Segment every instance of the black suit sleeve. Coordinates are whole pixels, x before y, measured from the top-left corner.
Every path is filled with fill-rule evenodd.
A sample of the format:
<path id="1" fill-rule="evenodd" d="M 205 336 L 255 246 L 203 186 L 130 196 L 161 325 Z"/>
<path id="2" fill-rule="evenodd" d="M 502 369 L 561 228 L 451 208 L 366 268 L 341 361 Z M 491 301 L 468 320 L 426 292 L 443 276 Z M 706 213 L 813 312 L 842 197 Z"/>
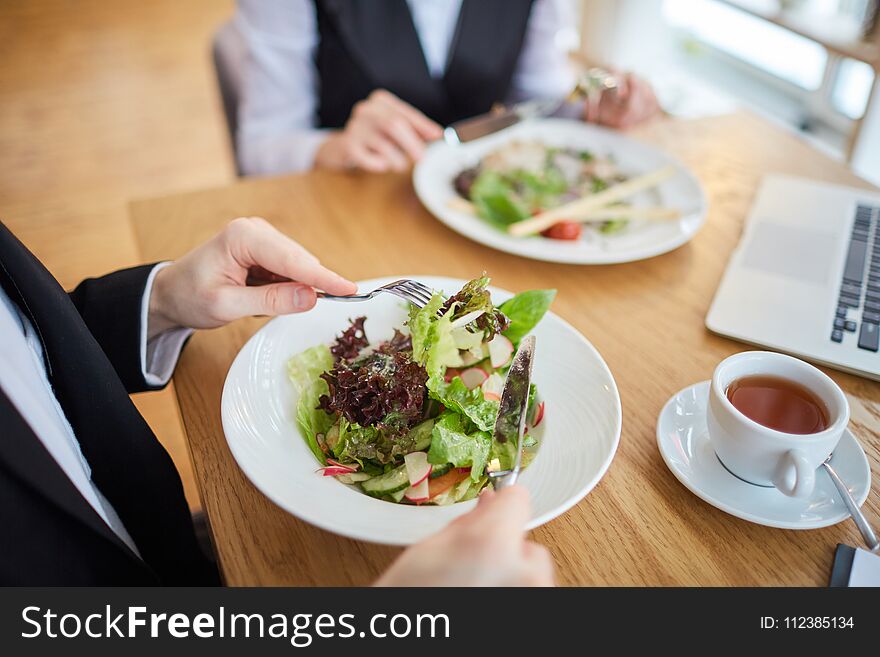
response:
<path id="1" fill-rule="evenodd" d="M 145 265 L 118 271 L 102 277 L 83 280 L 69 295 L 89 329 L 109 359 L 129 393 L 160 389 L 160 387 L 148 385 L 144 378 L 140 358 L 141 332 L 141 313 L 143 297 L 148 277 L 155 265 Z"/>

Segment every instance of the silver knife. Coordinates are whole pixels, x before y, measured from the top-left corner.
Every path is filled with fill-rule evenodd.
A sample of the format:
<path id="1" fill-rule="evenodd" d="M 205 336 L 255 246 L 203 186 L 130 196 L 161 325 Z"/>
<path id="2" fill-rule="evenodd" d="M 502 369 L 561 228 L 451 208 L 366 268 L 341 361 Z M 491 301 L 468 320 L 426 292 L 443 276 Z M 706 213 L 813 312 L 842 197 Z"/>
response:
<path id="1" fill-rule="evenodd" d="M 481 115 L 456 122 L 445 128 L 443 134 L 444 140 L 447 144 L 454 145 L 471 141 L 498 131 L 516 124 L 525 119 L 548 116 L 557 110 L 566 99 L 552 99 L 530 100 L 507 107 L 501 106 L 497 109 Z"/>
<path id="2" fill-rule="evenodd" d="M 535 336 L 529 335 L 523 339 L 509 369 L 501 397 L 499 410 L 494 429 L 494 440 L 506 446 L 508 450 L 512 448 L 516 450 L 513 456 L 513 467 L 509 470 L 488 472 L 496 490 L 514 485 L 518 478 L 521 469 L 522 445 L 525 427 L 535 345 Z"/>

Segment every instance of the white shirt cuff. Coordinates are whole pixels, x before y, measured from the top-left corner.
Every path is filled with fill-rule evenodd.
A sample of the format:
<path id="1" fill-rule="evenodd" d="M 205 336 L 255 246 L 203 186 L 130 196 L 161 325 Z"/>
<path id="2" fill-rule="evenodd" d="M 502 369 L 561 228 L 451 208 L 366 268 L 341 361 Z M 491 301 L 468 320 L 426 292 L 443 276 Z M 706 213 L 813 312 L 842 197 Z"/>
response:
<path id="1" fill-rule="evenodd" d="M 142 373 L 147 384 L 151 386 L 164 386 L 169 382 L 185 342 L 189 336 L 193 333 L 193 329 L 181 327 L 166 330 L 147 341 L 149 333 L 149 301 L 155 277 L 160 270 L 172 263 L 164 262 L 155 266 L 147 279 L 141 305 L 140 361 Z"/>
<path id="2" fill-rule="evenodd" d="M 313 168 L 317 151 L 320 147 L 335 130 L 331 129 L 306 129 L 278 135 L 253 135 L 243 127 L 239 134 L 238 140 L 239 154 L 239 164 L 245 175 L 275 175 L 284 173 L 306 171 Z"/>

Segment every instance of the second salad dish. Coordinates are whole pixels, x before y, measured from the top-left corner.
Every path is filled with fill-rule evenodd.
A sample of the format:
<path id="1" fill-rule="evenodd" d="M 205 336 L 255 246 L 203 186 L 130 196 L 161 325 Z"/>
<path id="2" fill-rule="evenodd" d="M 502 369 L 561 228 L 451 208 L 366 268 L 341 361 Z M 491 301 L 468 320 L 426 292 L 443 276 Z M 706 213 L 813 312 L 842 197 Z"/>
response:
<path id="1" fill-rule="evenodd" d="M 642 259 L 672 250 L 690 240 L 705 220 L 706 203 L 700 184 L 685 166 L 665 153 L 615 131 L 577 121 L 544 118 L 525 122 L 466 144 L 433 143 L 413 172 L 417 195 L 429 211 L 453 229 L 474 240 L 500 250 L 535 259 L 580 264 L 616 263 Z"/>

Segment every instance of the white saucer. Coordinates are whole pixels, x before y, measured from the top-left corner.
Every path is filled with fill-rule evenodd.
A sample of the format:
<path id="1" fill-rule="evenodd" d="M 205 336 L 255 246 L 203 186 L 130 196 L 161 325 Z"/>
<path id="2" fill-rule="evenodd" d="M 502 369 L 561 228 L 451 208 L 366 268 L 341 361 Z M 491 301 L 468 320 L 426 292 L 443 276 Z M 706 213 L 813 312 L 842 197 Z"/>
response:
<path id="1" fill-rule="evenodd" d="M 659 450 L 668 467 L 684 486 L 703 500 L 732 515 L 762 525 L 790 529 L 813 529 L 833 525 L 849 518 L 849 513 L 823 468 L 818 474 L 815 489 L 810 497 L 799 499 L 786 496 L 774 488 L 764 488 L 747 483 L 728 472 L 719 461 L 710 443 L 706 421 L 706 411 L 710 381 L 703 381 L 681 390 L 666 403 L 658 418 L 657 435 Z M 868 460 L 860 444 L 850 431 L 846 430 L 834 453 L 831 463 L 861 507 L 870 491 L 871 478 Z"/>

